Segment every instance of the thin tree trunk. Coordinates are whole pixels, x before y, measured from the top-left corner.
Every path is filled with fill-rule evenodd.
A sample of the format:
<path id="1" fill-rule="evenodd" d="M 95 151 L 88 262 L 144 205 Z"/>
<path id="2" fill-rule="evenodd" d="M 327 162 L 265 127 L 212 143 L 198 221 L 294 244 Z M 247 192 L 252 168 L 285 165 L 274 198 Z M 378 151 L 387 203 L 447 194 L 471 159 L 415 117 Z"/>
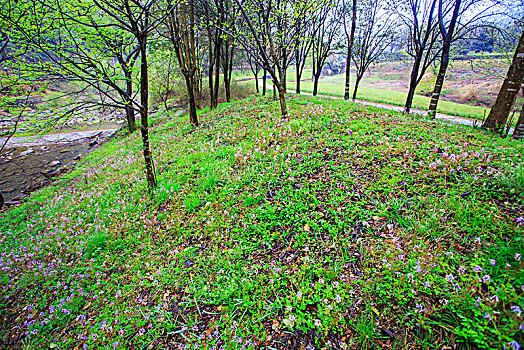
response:
<path id="1" fill-rule="evenodd" d="M 415 93 L 415 92 L 417 85 L 418 76 L 420 68 L 421 59 L 422 59 L 421 55 L 417 54 L 412 70 L 410 79 L 410 83 L 407 97 L 406 102 L 404 107 L 404 111 L 405 113 L 409 113 L 412 107 L 413 100 Z"/>
<path id="2" fill-rule="evenodd" d="M 317 96 L 318 92 L 318 84 L 320 76 L 320 74 L 316 75 L 314 75 L 314 81 L 313 92 L 313 96 Z"/>
<path id="3" fill-rule="evenodd" d="M 353 101 L 357 100 L 356 99 L 358 89 L 360 82 L 362 78 L 362 75 L 357 74 L 357 75 L 356 79 L 353 93 L 352 98 Z"/>
<path id="4" fill-rule="evenodd" d="M 254 74 L 255 76 L 256 92 L 258 94 L 260 93 L 259 86 L 258 76 L 258 72 Z"/>
<path id="5" fill-rule="evenodd" d="M 451 44 L 461 5 L 461 0 L 455 0 L 454 8 L 451 20 L 447 32 L 444 24 L 443 13 L 443 0 L 439 0 L 438 13 L 439 23 L 439 27 L 443 40 L 443 45 L 439 72 L 437 77 L 428 111 L 428 115 L 433 119 L 435 119 L 438 103 L 443 86 L 449 62 L 449 56 Z"/>
<path id="6" fill-rule="evenodd" d="M 209 104 L 210 110 L 214 110 L 214 94 L 213 75 L 214 61 L 213 52 L 212 37 L 210 29 L 208 29 L 209 43 L 209 49 L 208 47 L 209 55 L 208 80 L 209 86 Z"/>
<path id="7" fill-rule="evenodd" d="M 198 124 L 198 119 L 196 111 L 196 103 L 194 93 L 194 80 L 193 75 L 192 77 L 190 73 L 186 75 L 185 74 L 186 85 L 188 93 L 189 101 L 190 122 L 194 127 L 198 127 L 199 123 Z"/>
<path id="8" fill-rule="evenodd" d="M 349 99 L 350 79 L 350 71 L 352 51 L 353 44 L 356 27 L 356 16 L 357 0 L 353 0 L 352 7 L 352 22 L 349 40 L 348 47 L 346 62 L 345 90 L 344 97 L 345 101 Z M 354 95 L 355 97 L 355 92 Z"/>
<path id="9" fill-rule="evenodd" d="M 229 68 L 230 70 L 229 61 L 229 50 L 230 46 L 228 41 L 226 40 L 224 47 L 224 53 L 223 70 L 223 74 L 224 86 L 225 90 L 226 102 L 230 102 L 230 93 Z"/>
<path id="10" fill-rule="evenodd" d="M 143 154 L 145 163 L 147 180 L 149 191 L 156 186 L 156 176 L 153 168 L 152 155 L 150 150 L 150 146 L 148 130 L 148 74 L 147 51 L 145 46 L 146 38 L 144 38 L 141 44 L 141 76 L 140 87 L 141 105 L 140 109 L 141 119 L 141 132 L 143 147 Z"/>
<path id="11" fill-rule="evenodd" d="M 524 104 L 521 108 L 521 109 L 514 132 L 512 137 L 515 139 L 524 139 Z"/>
<path id="12" fill-rule="evenodd" d="M 298 61 L 297 59 L 296 70 L 296 94 L 300 94 L 301 92 L 301 74 L 302 72 L 300 70 Z"/>
<path id="13" fill-rule="evenodd" d="M 300 88 L 301 73 L 299 59 L 299 51 L 297 48 L 295 51 L 296 69 L 296 94 L 300 94 L 301 93 Z"/>
<path id="14" fill-rule="evenodd" d="M 263 70 L 263 86 L 262 95 L 265 96 L 266 94 L 267 77 L 267 72 L 265 68 Z"/>
<path id="15" fill-rule="evenodd" d="M 285 92 L 286 92 L 283 87 L 283 86 L 280 85 L 279 87 L 278 85 L 279 99 L 281 110 L 282 119 L 284 120 L 288 120 L 287 119 L 288 114 L 287 109 L 285 97 Z"/>
<path id="16" fill-rule="evenodd" d="M 487 118 L 482 127 L 498 133 L 502 132 L 515 102 L 519 89 L 524 77 L 524 32 L 523 30 L 512 61 L 503 84 L 495 102 Z"/>
<path id="17" fill-rule="evenodd" d="M 219 84 L 220 64 L 221 39 L 219 39 L 215 45 L 215 80 L 214 95 L 213 99 L 214 107 L 217 107 L 218 103 Z"/>
<path id="18" fill-rule="evenodd" d="M 125 108 L 126 114 L 126 118 L 129 132 L 132 133 L 136 130 L 135 112 L 133 108 L 131 99 L 132 97 L 133 85 L 130 72 L 125 72 L 126 78 L 126 96 L 124 97 L 126 105 Z"/>
<path id="19" fill-rule="evenodd" d="M 429 107 L 428 112 L 428 116 L 435 120 L 435 118 L 438 104 L 440 96 L 443 86 L 446 74 L 447 69 L 449 65 L 449 54 L 450 50 L 451 42 L 446 40 L 443 45 L 442 52 L 441 61 L 439 71 L 437 77 L 432 95 L 432 98 Z"/>

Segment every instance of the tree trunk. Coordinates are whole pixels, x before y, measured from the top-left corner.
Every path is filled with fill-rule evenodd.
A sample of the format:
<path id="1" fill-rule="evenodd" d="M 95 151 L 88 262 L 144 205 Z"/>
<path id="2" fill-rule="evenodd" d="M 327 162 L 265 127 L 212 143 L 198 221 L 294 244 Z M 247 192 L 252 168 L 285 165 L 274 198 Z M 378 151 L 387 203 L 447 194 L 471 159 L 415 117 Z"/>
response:
<path id="1" fill-rule="evenodd" d="M 213 101 L 214 107 L 217 107 L 218 103 L 219 84 L 220 64 L 220 62 L 221 40 L 219 39 L 215 45 L 215 81 L 214 92 Z"/>
<path id="2" fill-rule="evenodd" d="M 141 44 L 141 74 L 140 87 L 141 105 L 140 109 L 141 121 L 141 132 L 143 147 L 143 154 L 145 163 L 148 188 L 150 192 L 156 185 L 156 178 L 153 166 L 152 156 L 150 148 L 148 129 L 148 74 L 147 51 L 145 46 L 146 38 L 144 38 Z"/>
<path id="3" fill-rule="evenodd" d="M 357 0 L 353 0 L 352 5 L 352 22 L 348 47 L 346 62 L 345 90 L 344 97 L 345 101 L 349 99 L 350 79 L 350 74 L 351 58 L 355 32 L 356 28 L 356 16 Z M 355 92 L 353 95 L 356 96 Z"/>
<path id="4" fill-rule="evenodd" d="M 126 96 L 124 96 L 125 101 L 126 105 L 125 108 L 126 114 L 126 118 L 129 132 L 132 133 L 136 130 L 135 112 L 133 108 L 131 99 L 132 97 L 133 85 L 131 76 L 131 72 L 126 72 Z"/>
<path id="5" fill-rule="evenodd" d="M 226 102 L 230 102 L 231 98 L 230 97 L 230 83 L 229 78 L 230 76 L 229 71 L 231 67 L 230 68 L 229 51 L 230 45 L 228 41 L 226 40 L 224 47 L 224 53 L 223 70 L 223 74 L 224 86 L 225 90 Z"/>
<path id="6" fill-rule="evenodd" d="M 210 31 L 209 29 L 209 60 L 208 74 L 209 92 L 209 104 L 210 110 L 214 110 L 214 90 L 213 75 L 214 61 L 213 52 L 212 37 Z"/>
<path id="7" fill-rule="evenodd" d="M 315 74 L 314 77 L 314 81 L 313 92 L 313 96 L 317 96 L 318 90 L 318 84 L 320 76 L 320 74 Z"/>
<path id="8" fill-rule="evenodd" d="M 523 30 L 511 64 L 508 70 L 507 75 L 495 102 L 487 118 L 482 127 L 498 133 L 502 132 L 507 121 L 507 119 L 515 102 L 519 89 L 524 77 L 524 32 Z"/>
<path id="9" fill-rule="evenodd" d="M 254 74 L 255 76 L 256 92 L 258 94 L 260 93 L 259 86 L 258 76 L 258 72 Z"/>
<path id="10" fill-rule="evenodd" d="M 296 94 L 300 94 L 300 87 L 301 73 L 299 59 L 299 50 L 297 49 L 295 49 L 296 71 Z"/>
<path id="11" fill-rule="evenodd" d="M 199 126 L 196 110 L 196 103 L 194 93 L 194 77 L 188 71 L 188 74 L 184 74 L 188 93 L 189 101 L 189 106 L 190 122 L 192 126 L 197 127 Z"/>
<path id="12" fill-rule="evenodd" d="M 301 92 L 301 74 L 302 76 L 300 69 L 299 64 L 297 59 L 296 70 L 296 94 L 300 94 Z"/>
<path id="13" fill-rule="evenodd" d="M 409 113 L 411 109 L 415 92 L 417 85 L 419 71 L 422 58 L 422 53 L 418 54 L 417 52 L 412 70 L 410 79 L 410 83 L 407 97 L 406 102 L 404 107 L 404 111 L 405 113 Z"/>
<path id="14" fill-rule="evenodd" d="M 429 107 L 428 112 L 428 116 L 433 119 L 435 119 L 436 113 L 437 108 L 440 96 L 443 86 L 446 74 L 447 69 L 449 64 L 449 54 L 450 50 L 451 42 L 446 39 L 443 45 L 440 66 L 439 70 L 432 95 L 432 98 Z"/>
<path id="15" fill-rule="evenodd" d="M 282 119 L 285 120 L 287 120 L 288 116 L 286 103 L 285 96 L 285 91 L 282 85 L 279 85 L 278 88 L 279 95 L 279 99 L 281 110 Z"/>
<path id="16" fill-rule="evenodd" d="M 520 112 L 519 117 L 516 124 L 514 132 L 512 137 L 515 139 L 524 139 L 524 105 L 523 105 Z"/>
<path id="17" fill-rule="evenodd" d="M 352 99 L 354 102 L 356 99 L 357 93 L 360 81 L 361 81 L 362 77 L 362 75 L 357 74 L 357 75 L 354 88 Z"/>
<path id="18" fill-rule="evenodd" d="M 262 95 L 265 96 L 266 94 L 267 77 L 267 72 L 265 68 L 263 70 L 263 86 Z"/>

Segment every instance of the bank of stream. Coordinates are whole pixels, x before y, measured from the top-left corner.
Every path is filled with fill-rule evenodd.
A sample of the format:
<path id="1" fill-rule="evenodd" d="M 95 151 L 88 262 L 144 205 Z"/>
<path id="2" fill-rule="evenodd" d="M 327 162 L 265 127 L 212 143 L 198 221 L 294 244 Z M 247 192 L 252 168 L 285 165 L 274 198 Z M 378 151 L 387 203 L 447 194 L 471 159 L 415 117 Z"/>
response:
<path id="1" fill-rule="evenodd" d="M 50 135 L 52 142 L 43 137 L 30 141 L 26 138 L 18 138 L 0 157 L 0 191 L 7 205 L 12 205 L 17 203 L 31 192 L 40 188 L 51 182 L 54 177 L 68 171 L 80 161 L 87 154 L 93 150 L 100 144 L 115 133 L 117 129 L 99 131 L 95 133 L 87 131 L 80 133 L 67 133 Z"/>

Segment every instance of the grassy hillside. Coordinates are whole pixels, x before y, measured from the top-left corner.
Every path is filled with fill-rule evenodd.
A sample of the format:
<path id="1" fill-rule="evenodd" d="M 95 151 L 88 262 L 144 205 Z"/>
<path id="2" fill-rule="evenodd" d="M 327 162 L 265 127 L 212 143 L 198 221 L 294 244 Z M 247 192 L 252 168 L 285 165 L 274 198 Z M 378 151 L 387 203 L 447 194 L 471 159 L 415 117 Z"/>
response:
<path id="1" fill-rule="evenodd" d="M 150 196 L 145 187 L 139 135 L 123 136 L 89 155 L 77 169 L 32 196 L 21 205 L 0 214 L 0 281 L 1 343 L 4 348 L 45 349 L 284 349 L 441 348 L 458 344 L 487 348 L 511 347 L 511 342 L 523 343 L 524 261 L 524 217 L 524 143 L 501 139 L 476 129 L 438 123 L 335 100 L 289 95 L 290 122 L 281 122 L 276 102 L 257 97 L 221 106 L 216 110 L 202 115 L 202 127 L 190 130 L 187 119 L 165 115 L 154 118 L 151 138 L 159 184 Z"/>

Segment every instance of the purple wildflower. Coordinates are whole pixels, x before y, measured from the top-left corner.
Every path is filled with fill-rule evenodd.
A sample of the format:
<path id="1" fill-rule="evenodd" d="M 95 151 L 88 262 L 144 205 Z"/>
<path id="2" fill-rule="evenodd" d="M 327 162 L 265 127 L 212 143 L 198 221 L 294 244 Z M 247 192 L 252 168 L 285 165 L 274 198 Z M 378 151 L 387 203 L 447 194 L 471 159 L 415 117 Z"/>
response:
<path id="1" fill-rule="evenodd" d="M 511 306 L 510 309 L 511 309 L 513 313 L 517 313 L 518 315 L 518 317 L 520 317 L 522 312 L 521 308 L 518 306 Z"/>

